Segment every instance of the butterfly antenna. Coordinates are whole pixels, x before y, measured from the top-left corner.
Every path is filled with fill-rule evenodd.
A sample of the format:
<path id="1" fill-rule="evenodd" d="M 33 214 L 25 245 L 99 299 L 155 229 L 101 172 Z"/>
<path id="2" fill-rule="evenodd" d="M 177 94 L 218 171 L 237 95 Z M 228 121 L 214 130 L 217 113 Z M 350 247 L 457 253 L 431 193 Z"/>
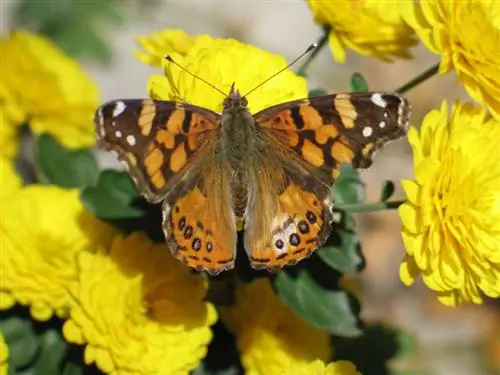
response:
<path id="1" fill-rule="evenodd" d="M 244 95 L 242 97 L 246 97 L 260 87 L 279 74 L 288 69 L 305 56 L 311 52 L 317 47 L 317 43 L 313 43 L 300 55 L 286 66 L 266 79 L 258 85 Z"/>
<path id="2" fill-rule="evenodd" d="M 220 93 L 226 98 L 227 94 L 209 82 L 197 75 L 191 72 L 178 63 L 172 59 L 170 55 L 169 56 L 168 54 L 164 56 L 165 59 L 170 62 L 177 66 L 181 69 L 195 78 L 203 82 L 207 85 L 211 87 Z"/>

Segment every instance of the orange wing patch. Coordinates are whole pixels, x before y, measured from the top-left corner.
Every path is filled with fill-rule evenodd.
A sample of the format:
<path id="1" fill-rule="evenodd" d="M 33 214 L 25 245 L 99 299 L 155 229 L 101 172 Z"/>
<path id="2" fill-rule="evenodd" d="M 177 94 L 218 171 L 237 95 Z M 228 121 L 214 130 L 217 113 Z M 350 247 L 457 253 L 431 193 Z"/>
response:
<path id="1" fill-rule="evenodd" d="M 265 238 L 258 234 L 251 238 L 245 239 L 245 243 L 252 267 L 259 269 L 264 267 L 274 271 L 284 266 L 295 264 L 302 259 L 310 255 L 325 242 L 331 230 L 330 225 L 332 218 L 331 203 L 328 199 L 324 202 L 320 201 L 316 195 L 306 191 L 297 185 L 291 184 L 286 189 L 278 198 L 278 213 L 270 225 L 271 229 L 271 235 Z"/>
<path id="2" fill-rule="evenodd" d="M 235 227 L 227 228 L 221 223 L 225 220 L 218 219 L 213 213 L 210 203 L 198 187 L 194 187 L 182 197 L 169 204 L 165 199 L 164 208 L 164 219 L 163 226 L 167 242 L 170 246 L 173 254 L 187 265 L 197 270 L 205 270 L 214 276 L 222 271 L 233 267 L 236 247 L 236 231 Z"/>

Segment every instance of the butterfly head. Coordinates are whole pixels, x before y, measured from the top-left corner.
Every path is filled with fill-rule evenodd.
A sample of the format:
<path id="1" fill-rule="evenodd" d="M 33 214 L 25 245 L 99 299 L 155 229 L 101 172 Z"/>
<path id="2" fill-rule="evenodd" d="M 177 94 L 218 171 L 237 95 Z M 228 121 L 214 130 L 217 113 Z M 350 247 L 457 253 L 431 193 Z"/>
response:
<path id="1" fill-rule="evenodd" d="M 233 82 L 229 93 L 227 97 L 224 99 L 223 106 L 224 111 L 236 111 L 242 108 L 246 108 L 248 104 L 248 102 L 245 96 L 241 96 L 240 92 L 236 89 L 235 88 L 235 83 Z"/>

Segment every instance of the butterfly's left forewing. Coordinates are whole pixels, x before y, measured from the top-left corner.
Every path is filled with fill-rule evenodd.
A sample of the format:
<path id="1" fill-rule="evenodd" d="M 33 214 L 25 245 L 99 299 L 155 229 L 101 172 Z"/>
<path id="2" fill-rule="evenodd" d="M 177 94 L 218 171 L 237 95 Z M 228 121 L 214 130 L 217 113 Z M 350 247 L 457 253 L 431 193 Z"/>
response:
<path id="1" fill-rule="evenodd" d="M 289 264 L 293 264 L 310 254 L 325 242 L 331 230 L 332 212 L 331 187 L 339 173 L 342 163 L 348 163 L 357 168 L 367 168 L 371 163 L 374 152 L 390 141 L 402 137 L 406 132 L 410 111 L 409 103 L 399 95 L 380 93 L 355 93 L 351 94 L 339 94 L 300 100 L 271 107 L 255 115 L 262 137 L 268 145 L 268 150 L 264 154 L 260 176 L 265 175 L 269 165 L 274 165 L 273 170 L 267 172 L 280 177 L 283 187 L 277 190 L 275 186 L 259 177 L 255 178 L 253 190 L 258 198 L 250 200 L 245 231 L 245 245 L 252 263 L 257 268 L 277 269 Z M 272 207 L 273 213 L 272 217 L 256 213 L 267 199 L 274 194 L 276 198 L 266 206 Z"/>
<path id="2" fill-rule="evenodd" d="M 117 100 L 105 104 L 96 111 L 95 118 L 96 131 L 100 145 L 107 150 L 115 151 L 120 159 L 128 166 L 129 172 L 136 183 L 138 189 L 149 201 L 156 202 L 161 201 L 191 160 L 193 160 L 207 142 L 219 123 L 220 115 L 211 111 L 201 108 L 180 103 L 145 99 L 143 100 Z"/>

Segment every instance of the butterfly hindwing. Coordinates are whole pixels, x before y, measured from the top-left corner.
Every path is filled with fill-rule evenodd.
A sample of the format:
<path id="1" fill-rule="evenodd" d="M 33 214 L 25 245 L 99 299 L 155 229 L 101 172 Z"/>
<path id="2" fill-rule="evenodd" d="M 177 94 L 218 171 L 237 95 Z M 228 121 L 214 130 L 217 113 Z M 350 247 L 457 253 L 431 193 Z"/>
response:
<path id="1" fill-rule="evenodd" d="M 311 174 L 297 158 L 289 157 L 289 154 L 272 151 L 265 155 L 259 170 L 249 187 L 249 200 L 245 222 L 245 248 L 247 252 L 252 266 L 258 269 L 265 268 L 275 271 L 287 265 L 294 264 L 308 256 L 326 241 L 331 231 L 330 223 L 332 220 L 330 186 L 315 175 Z"/>
<path id="2" fill-rule="evenodd" d="M 204 168 L 196 165 L 190 165 L 185 178 L 178 182 L 167 194 L 163 203 L 163 228 L 167 242 L 173 254 L 188 266 L 198 270 L 205 270 L 213 275 L 234 266 L 237 236 L 235 222 L 231 204 L 231 193 L 224 173 L 215 159 L 210 148 L 203 151 L 202 157 L 205 163 Z"/>
<path id="3" fill-rule="evenodd" d="M 99 142 L 105 149 L 117 152 L 119 158 L 126 163 L 139 191 L 150 201 L 155 202 L 162 200 L 174 182 L 173 177 L 180 174 L 184 167 L 194 158 L 205 143 L 211 133 L 219 125 L 220 115 L 205 109 L 180 103 L 145 99 L 143 100 L 117 100 L 105 104 L 96 111 L 95 122 Z"/>

